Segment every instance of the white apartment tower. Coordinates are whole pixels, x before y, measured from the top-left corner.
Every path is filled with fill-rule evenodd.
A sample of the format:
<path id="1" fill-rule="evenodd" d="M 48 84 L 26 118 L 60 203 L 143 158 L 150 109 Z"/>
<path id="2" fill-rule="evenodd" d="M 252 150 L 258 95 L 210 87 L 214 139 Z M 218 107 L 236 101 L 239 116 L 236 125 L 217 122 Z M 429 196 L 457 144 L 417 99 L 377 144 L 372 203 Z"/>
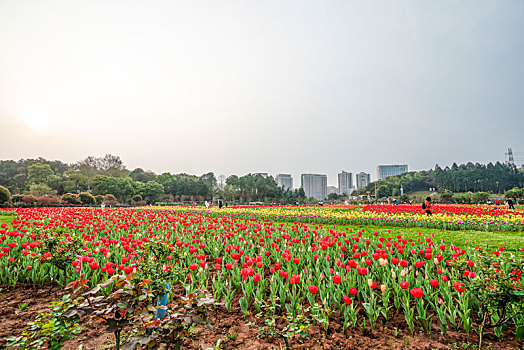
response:
<path id="1" fill-rule="evenodd" d="M 342 172 L 338 174 L 338 186 L 339 194 L 341 195 L 345 193 L 346 194 L 350 195 L 353 190 L 352 176 L 352 172 L 348 172 L 342 171 Z"/>
<path id="2" fill-rule="evenodd" d="M 304 190 L 306 197 L 312 197 L 318 200 L 324 200 L 327 196 L 327 176 L 319 174 L 301 174 L 301 186 Z"/>
<path id="3" fill-rule="evenodd" d="M 370 174 L 364 173 L 365 172 L 361 172 L 357 174 L 356 175 L 356 186 L 358 189 L 366 187 L 370 182 Z"/>
<path id="4" fill-rule="evenodd" d="M 291 175 L 289 174 L 277 174 L 276 176 L 276 180 L 278 187 L 284 187 L 285 190 L 293 190 L 293 180 Z"/>

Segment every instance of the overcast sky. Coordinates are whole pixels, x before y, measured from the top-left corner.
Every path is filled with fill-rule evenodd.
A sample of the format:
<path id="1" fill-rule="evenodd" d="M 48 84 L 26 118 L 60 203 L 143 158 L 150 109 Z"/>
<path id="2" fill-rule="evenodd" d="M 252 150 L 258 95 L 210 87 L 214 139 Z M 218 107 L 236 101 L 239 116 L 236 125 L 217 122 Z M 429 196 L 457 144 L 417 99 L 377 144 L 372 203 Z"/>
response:
<path id="1" fill-rule="evenodd" d="M 101 156 L 107 153 L 119 155 L 130 170 L 138 167 L 160 172 L 201 174 L 205 172 L 242 175 L 251 172 L 292 173 L 296 188 L 300 183 L 299 173 L 327 173 L 329 185 L 336 185 L 336 174 L 341 170 L 371 173 L 374 180 L 376 164 L 408 164 L 411 171 L 452 163 L 502 161 L 509 146 L 524 158 L 524 1 L 288 1 L 110 1 L 46 1 L 0 0 L 0 159 L 45 157 L 73 163 L 90 155 Z"/>

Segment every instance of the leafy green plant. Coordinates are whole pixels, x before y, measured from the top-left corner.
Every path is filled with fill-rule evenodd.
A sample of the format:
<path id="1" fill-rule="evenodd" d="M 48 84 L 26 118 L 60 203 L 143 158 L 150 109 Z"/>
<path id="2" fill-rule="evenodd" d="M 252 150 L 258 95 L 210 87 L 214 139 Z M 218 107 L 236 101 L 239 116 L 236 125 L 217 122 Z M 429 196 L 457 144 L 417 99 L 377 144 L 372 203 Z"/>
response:
<path id="1" fill-rule="evenodd" d="M 21 311 L 25 311 L 28 308 L 29 304 L 29 302 L 25 302 L 20 304 L 16 307 Z"/>
<path id="2" fill-rule="evenodd" d="M 46 235 L 42 240 L 37 257 L 42 263 L 51 265 L 58 269 L 62 274 L 59 278 L 59 284 L 65 287 L 68 277 L 67 275 L 68 267 L 72 266 L 72 262 L 78 259 L 78 256 L 81 256 L 85 254 L 83 241 L 79 237 L 66 234 L 59 230 L 57 232 Z"/>
<path id="3" fill-rule="evenodd" d="M 524 255 L 519 253 L 506 255 L 491 254 L 481 249 L 477 249 L 476 256 L 475 277 L 471 278 L 469 273 L 471 262 L 461 258 L 454 266 L 464 273 L 459 277 L 466 282 L 464 286 L 471 296 L 468 302 L 470 310 L 479 313 L 481 321 L 478 331 L 479 337 L 479 350 L 482 345 L 482 336 L 486 328 L 493 328 L 496 336 L 500 338 L 502 331 L 502 326 L 513 320 L 516 327 L 517 337 L 519 332 L 524 332 L 522 325 L 517 323 L 524 307 L 524 289 L 522 283 L 522 277 L 524 273 Z"/>
<path id="4" fill-rule="evenodd" d="M 163 307 L 166 311 L 166 315 L 163 320 L 155 319 L 153 313 L 141 318 L 144 322 L 137 335 L 126 345 L 125 350 L 131 350 L 138 347 L 150 349 L 151 348 L 157 348 L 162 344 L 168 349 L 179 349 L 183 344 L 186 338 L 190 338 L 194 330 L 194 325 L 199 324 L 206 325 L 205 319 L 208 313 L 207 307 L 216 303 L 210 294 L 206 294 L 206 290 L 197 290 Z"/>
<path id="5" fill-rule="evenodd" d="M 7 348 L 30 349 L 40 349 L 44 347 L 51 349 L 61 349 L 67 340 L 72 339 L 83 329 L 79 324 L 79 314 L 73 317 L 69 317 L 70 310 L 76 308 L 78 304 L 78 300 L 72 300 L 69 295 L 64 295 L 61 301 L 52 302 L 50 306 L 54 309 L 50 312 L 39 313 L 34 321 L 28 323 L 29 328 L 25 329 L 19 337 L 14 336 L 7 338 Z"/>

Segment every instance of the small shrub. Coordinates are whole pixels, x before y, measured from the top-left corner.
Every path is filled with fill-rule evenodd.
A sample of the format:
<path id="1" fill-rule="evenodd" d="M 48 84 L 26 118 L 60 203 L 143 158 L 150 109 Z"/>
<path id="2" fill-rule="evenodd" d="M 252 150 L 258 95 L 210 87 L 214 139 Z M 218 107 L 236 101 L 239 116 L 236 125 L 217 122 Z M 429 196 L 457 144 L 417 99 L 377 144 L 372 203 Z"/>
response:
<path id="1" fill-rule="evenodd" d="M 22 197 L 22 201 L 25 205 L 30 206 L 34 206 L 37 201 L 37 198 L 31 195 L 27 195 Z"/>
<path id="2" fill-rule="evenodd" d="M 9 190 L 6 188 L 2 186 L 0 186 L 0 204 L 2 204 L 10 202 L 11 198 L 11 194 Z"/>
<path id="3" fill-rule="evenodd" d="M 96 204 L 96 200 L 94 196 L 89 193 L 85 192 L 83 192 L 78 195 L 78 196 L 80 200 L 81 204 L 89 205 L 93 205 Z"/>
<path id="4" fill-rule="evenodd" d="M 13 203 L 20 203 L 22 201 L 23 195 L 17 194 L 16 194 L 12 196 L 11 199 Z"/>
<path id="5" fill-rule="evenodd" d="M 104 196 L 104 200 L 107 201 L 117 201 L 116 197 L 112 194 L 107 194 Z"/>
<path id="6" fill-rule="evenodd" d="M 132 198 L 132 201 L 135 202 L 139 202 L 143 200 L 142 196 L 137 194 L 138 195 L 134 195 Z"/>
<path id="7" fill-rule="evenodd" d="M 107 206 L 111 206 L 111 207 L 119 205 L 119 202 L 115 200 L 106 200 L 105 203 Z"/>
<path id="8" fill-rule="evenodd" d="M 37 205 L 41 207 L 50 206 L 51 200 L 52 199 L 46 196 L 36 197 L 37 201 Z"/>
<path id="9" fill-rule="evenodd" d="M 65 193 L 61 198 L 62 201 L 67 203 L 70 204 L 80 204 L 80 200 L 78 196 L 78 195 L 70 193 Z"/>
<path id="10" fill-rule="evenodd" d="M 101 205 L 102 204 L 104 200 L 104 196 L 102 195 L 98 195 L 94 196 L 94 197 L 97 205 Z"/>

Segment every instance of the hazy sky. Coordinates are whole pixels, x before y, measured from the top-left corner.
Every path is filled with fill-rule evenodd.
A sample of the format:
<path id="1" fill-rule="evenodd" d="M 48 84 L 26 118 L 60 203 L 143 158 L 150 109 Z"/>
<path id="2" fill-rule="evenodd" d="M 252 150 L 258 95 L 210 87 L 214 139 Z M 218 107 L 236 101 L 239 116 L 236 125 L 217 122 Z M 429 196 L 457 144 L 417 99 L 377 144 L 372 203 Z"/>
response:
<path id="1" fill-rule="evenodd" d="M 291 173 L 298 187 L 300 173 L 325 173 L 331 186 L 336 184 L 336 175 L 340 170 L 375 173 L 376 164 L 408 163 L 410 170 L 429 169 L 436 164 L 502 161 L 508 146 L 524 158 L 524 1 L 363 1 L 130 1 L 46 1 L 0 0 L 0 159 L 44 157 L 73 163 L 89 155 L 102 156 L 107 153 L 119 155 L 130 170 L 138 167 L 160 172 L 201 174 L 208 171 L 226 175 L 252 172 Z"/>

